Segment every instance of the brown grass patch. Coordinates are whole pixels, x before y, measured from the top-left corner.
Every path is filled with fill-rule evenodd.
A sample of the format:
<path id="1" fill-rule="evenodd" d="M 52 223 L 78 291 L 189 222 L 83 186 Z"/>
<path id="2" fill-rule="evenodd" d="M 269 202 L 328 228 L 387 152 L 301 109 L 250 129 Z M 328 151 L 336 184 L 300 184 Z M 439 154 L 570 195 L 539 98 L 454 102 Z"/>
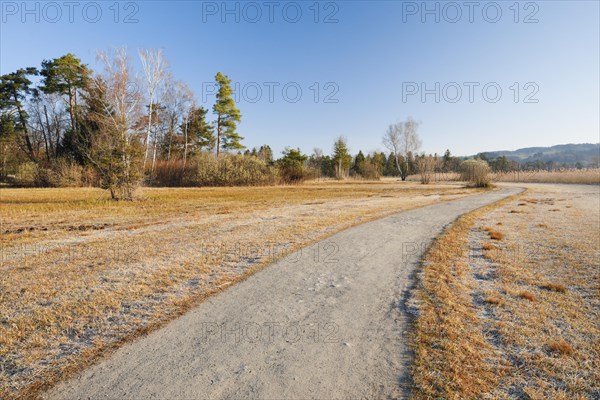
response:
<path id="1" fill-rule="evenodd" d="M 526 291 L 523 291 L 519 293 L 518 297 L 528 300 L 532 302 L 536 300 L 535 296 L 530 292 Z"/>
<path id="2" fill-rule="evenodd" d="M 496 231 L 489 233 L 490 238 L 494 240 L 498 240 L 498 241 L 503 239 L 504 238 L 504 234 L 500 232 Z"/>
<path id="3" fill-rule="evenodd" d="M 567 342 L 563 339 L 559 339 L 559 340 L 552 341 L 548 343 L 548 347 L 551 352 L 557 353 L 561 355 L 569 355 L 573 353 L 574 351 L 573 347 Z"/>
<path id="4" fill-rule="evenodd" d="M 482 245 L 482 249 L 485 251 L 497 250 L 499 248 L 494 245 L 490 243 L 485 243 Z"/>
<path id="5" fill-rule="evenodd" d="M 486 230 L 490 238 L 490 239 L 499 241 L 503 239 L 504 238 L 504 234 L 498 231 L 491 228 L 487 228 L 484 230 Z"/>
<path id="6" fill-rule="evenodd" d="M 540 288 L 544 289 L 561 293 L 566 293 L 567 289 L 564 285 L 560 284 L 552 283 L 545 283 L 540 285 Z"/>
<path id="7" fill-rule="evenodd" d="M 502 306 L 506 304 L 506 302 L 503 298 L 496 294 L 495 294 L 487 297 L 485 300 L 486 303 L 495 305 L 500 306 Z"/>

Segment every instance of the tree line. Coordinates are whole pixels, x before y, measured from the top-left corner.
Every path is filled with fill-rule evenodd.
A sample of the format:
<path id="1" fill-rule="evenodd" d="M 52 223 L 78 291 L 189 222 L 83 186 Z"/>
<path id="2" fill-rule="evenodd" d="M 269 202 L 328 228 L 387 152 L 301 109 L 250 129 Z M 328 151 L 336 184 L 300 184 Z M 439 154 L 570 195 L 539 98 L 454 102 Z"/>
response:
<path id="1" fill-rule="evenodd" d="M 208 121 L 209 110 L 197 105 L 192 90 L 183 82 L 174 79 L 169 70 L 168 63 L 160 50 L 140 50 L 138 54 L 141 71 L 135 71 L 130 55 L 123 48 L 108 52 L 99 52 L 97 57 L 102 67 L 102 71 L 94 72 L 73 54 L 42 61 L 40 67 L 22 68 L 0 77 L 0 143 L 2 150 L 0 177 L 4 182 L 15 175 L 26 166 L 33 170 L 33 183 L 39 185 L 60 185 L 75 172 L 88 173 L 95 184 L 109 189 L 114 198 L 128 198 L 136 186 L 143 180 L 150 180 L 160 160 L 182 160 L 184 164 L 191 158 L 202 152 L 216 152 L 216 158 L 222 152 L 243 149 L 242 138 L 237 131 L 237 125 L 241 120 L 241 112 L 234 104 L 229 78 L 220 72 L 214 77 L 219 88 L 212 111 L 215 117 L 214 123 Z"/>
<path id="2" fill-rule="evenodd" d="M 396 176 L 403 180 L 412 174 L 425 171 L 456 171 L 460 162 L 447 151 L 444 156 L 417 154 L 421 144 L 417 131 L 419 124 L 411 118 L 389 126 L 381 142 L 389 152 L 359 153 L 351 155 L 346 141 L 342 136 L 335 140 L 330 156 L 317 148 L 308 156 L 298 149 L 287 148 L 277 160 L 268 144 L 252 149 L 246 149 L 238 129 L 242 116 L 234 101 L 231 80 L 219 71 L 214 78 L 218 88 L 214 104 L 210 110 L 197 103 L 193 92 L 185 83 L 174 78 L 162 50 L 138 50 L 139 70 L 134 69 L 132 56 L 123 48 L 111 51 L 98 53 L 97 58 L 102 70 L 94 71 L 73 54 L 42 61 L 40 67 L 28 67 L 0 76 L 0 146 L 2 153 L 0 181 L 14 184 L 44 186 L 64 186 L 93 185 L 108 189 L 114 199 L 130 199 L 139 184 L 166 186 L 292 183 L 318 177 L 377 179 L 381 176 Z"/>

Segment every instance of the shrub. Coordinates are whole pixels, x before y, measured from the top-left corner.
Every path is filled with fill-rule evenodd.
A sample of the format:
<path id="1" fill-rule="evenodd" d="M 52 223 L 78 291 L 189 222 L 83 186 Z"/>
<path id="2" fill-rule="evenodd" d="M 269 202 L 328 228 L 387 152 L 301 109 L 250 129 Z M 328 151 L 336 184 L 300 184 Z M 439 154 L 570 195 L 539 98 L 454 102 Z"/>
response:
<path id="1" fill-rule="evenodd" d="M 19 165 L 15 174 L 16 175 L 9 175 L 7 178 L 10 183 L 16 186 L 31 187 L 35 186 L 36 182 L 36 177 L 38 174 L 38 165 L 33 162 L 26 162 Z"/>
<path id="2" fill-rule="evenodd" d="M 381 175 L 379 169 L 375 163 L 371 160 L 367 160 L 364 165 L 362 169 L 361 174 L 364 179 L 371 180 L 379 180 Z"/>
<path id="3" fill-rule="evenodd" d="M 283 153 L 283 157 L 276 162 L 279 169 L 281 179 L 283 183 L 302 183 L 306 178 L 306 170 L 304 164 L 308 157 L 302 154 L 299 149 L 292 149 L 286 148 Z"/>
<path id="4" fill-rule="evenodd" d="M 157 160 L 155 164 L 154 171 L 150 179 L 149 184 L 153 186 L 168 187 L 177 187 L 188 186 L 185 181 L 189 182 L 195 175 L 197 166 L 194 161 L 188 162 L 184 164 L 183 160 Z"/>
<path id="5" fill-rule="evenodd" d="M 489 186 L 490 181 L 489 176 L 490 168 L 486 161 L 482 160 L 466 160 L 461 163 L 460 168 L 461 173 L 460 178 L 462 181 L 466 181 L 471 183 L 475 187 L 485 187 Z"/>
<path id="6" fill-rule="evenodd" d="M 420 175 L 420 180 L 422 184 L 430 184 L 432 174 L 434 173 L 437 161 L 433 156 L 424 154 L 417 157 L 415 161 L 418 170 Z"/>
<path id="7" fill-rule="evenodd" d="M 201 153 L 189 162 L 193 165 L 193 171 L 189 171 L 184 174 L 182 181 L 184 186 L 247 186 L 270 185 L 277 183 L 278 178 L 277 171 L 263 161 L 256 157 L 230 154 L 222 154 L 218 159 L 211 154 Z"/>
<path id="8" fill-rule="evenodd" d="M 35 185 L 39 187 L 77 187 L 82 186 L 83 166 L 68 161 L 64 159 L 58 159 L 49 167 L 44 167 L 38 166 L 35 177 Z"/>
<path id="9" fill-rule="evenodd" d="M 154 186 L 167 187 L 212 186 L 236 186 L 271 185 L 277 183 L 277 175 L 275 170 L 259 158 L 252 156 L 246 156 L 222 153 L 218 159 L 210 153 L 201 153 L 189 159 L 185 163 L 181 160 L 157 161 L 149 183 Z"/>

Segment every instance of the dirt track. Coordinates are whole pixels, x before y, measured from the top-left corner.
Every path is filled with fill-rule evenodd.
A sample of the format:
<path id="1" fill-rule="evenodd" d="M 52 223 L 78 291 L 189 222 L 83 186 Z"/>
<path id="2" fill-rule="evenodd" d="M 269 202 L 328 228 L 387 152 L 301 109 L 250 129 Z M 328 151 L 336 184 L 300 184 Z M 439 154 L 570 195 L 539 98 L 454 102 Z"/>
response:
<path id="1" fill-rule="evenodd" d="M 409 387 L 407 363 L 411 359 L 404 339 L 408 317 L 403 306 L 403 298 L 422 252 L 442 229 L 462 214 L 519 192 L 519 188 L 505 188 L 496 191 L 400 213 L 344 231 L 272 265 L 241 283 L 204 302 L 197 308 L 163 328 L 119 350 L 109 358 L 86 370 L 77 378 L 62 384 L 46 394 L 45 398 L 187 398 L 287 398 L 401 398 L 407 396 Z"/>

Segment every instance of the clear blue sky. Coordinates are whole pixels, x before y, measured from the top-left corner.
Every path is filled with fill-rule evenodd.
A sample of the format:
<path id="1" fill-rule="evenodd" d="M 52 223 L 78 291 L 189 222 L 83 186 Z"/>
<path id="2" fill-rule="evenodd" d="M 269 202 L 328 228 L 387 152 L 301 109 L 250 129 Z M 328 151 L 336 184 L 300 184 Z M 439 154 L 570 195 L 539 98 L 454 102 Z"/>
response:
<path id="1" fill-rule="evenodd" d="M 441 153 L 447 148 L 461 156 L 481 151 L 599 141 L 600 34 L 598 1 L 530 2 L 477 2 L 471 11 L 464 3 L 427 2 L 428 9 L 440 11 L 426 14 L 422 2 L 367 1 L 313 2 L 245 2 L 227 2 L 227 8 L 240 11 L 227 14 L 222 2 L 163 1 L 113 2 L 98 2 L 99 10 L 90 2 L 79 2 L 70 9 L 62 3 L 28 2 L 26 11 L 20 2 L 2 1 L 1 55 L 0 73 L 7 73 L 24 66 L 38 66 L 42 60 L 73 52 L 94 68 L 96 50 L 126 45 L 134 56 L 139 48 L 163 48 L 176 78 L 186 82 L 194 90 L 199 101 L 210 107 L 214 98 L 203 87 L 221 70 L 247 91 L 238 104 L 244 118 L 239 128 L 248 147 L 270 144 L 277 153 L 287 146 L 299 147 L 307 154 L 316 146 L 330 153 L 335 136 L 346 136 L 352 152 L 382 150 L 381 138 L 388 124 L 413 116 L 419 122 L 424 151 Z M 269 101 L 269 82 L 278 83 Z M 469 85 L 464 82 L 474 82 L 472 103 L 469 99 Z M 296 87 L 301 87 L 302 97 L 295 103 Z M 456 82 L 463 94 L 456 103 L 456 86 Z M 421 85 L 432 92 L 421 98 Z M 262 88 L 262 96 L 257 99 L 256 85 Z M 495 103 L 497 86 L 503 93 Z M 440 101 L 435 102 L 437 81 Z M 320 90 L 315 103 L 316 83 Z M 516 83 L 520 90 L 515 102 Z M 409 94 L 416 87 L 419 93 Z"/>

